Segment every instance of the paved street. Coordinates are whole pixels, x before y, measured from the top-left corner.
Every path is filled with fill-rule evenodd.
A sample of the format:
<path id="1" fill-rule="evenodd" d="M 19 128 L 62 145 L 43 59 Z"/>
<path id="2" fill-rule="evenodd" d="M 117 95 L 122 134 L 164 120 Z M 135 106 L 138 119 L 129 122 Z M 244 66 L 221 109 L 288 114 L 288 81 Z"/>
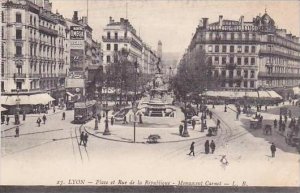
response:
<path id="1" fill-rule="evenodd" d="M 163 180 L 170 181 L 176 185 L 179 180 L 188 181 L 194 181 L 209 180 L 215 182 L 221 181 L 231 184 L 233 180 L 240 185 L 244 180 L 249 185 L 270 185 L 274 184 L 294 186 L 300 183 L 298 175 L 299 167 L 299 155 L 294 148 L 284 146 L 284 139 L 279 135 L 273 135 L 267 138 L 257 137 L 255 133 L 245 128 L 242 121 L 236 121 L 234 111 L 223 112 L 223 106 L 217 106 L 213 111 L 214 117 L 222 120 L 221 129 L 217 136 L 213 137 L 200 136 L 195 142 L 195 157 L 188 156 L 191 140 L 187 140 L 170 143 L 149 144 L 145 143 L 129 143 L 104 139 L 90 135 L 87 147 L 79 146 L 79 134 L 82 128 L 78 125 L 71 124 L 73 117 L 72 111 L 67 111 L 65 120 L 61 120 L 61 112 L 53 115 L 48 115 L 46 125 L 43 124 L 37 128 L 36 117 L 29 117 L 20 129 L 20 138 L 13 137 L 14 129 L 8 130 L 2 133 L 2 157 L 1 176 L 3 184 L 44 184 L 55 185 L 59 179 L 67 182 L 69 178 L 94 180 L 114 180 L 118 179 L 149 180 Z M 215 154 L 205 155 L 204 150 L 204 143 L 206 139 L 214 139 L 216 146 Z M 275 158 L 270 158 L 270 142 L 275 142 L 278 147 Z M 113 135 L 119 135 L 119 131 L 129 126 L 114 125 L 111 129 Z M 220 161 L 222 155 L 226 155 L 229 165 L 224 165 Z M 145 128 L 141 129 L 137 128 L 137 133 L 147 132 Z M 127 137 L 131 137 L 133 132 L 128 132 Z M 178 126 L 173 132 L 178 133 Z M 18 171 L 17 178 L 13 171 Z M 244 114 L 239 120 L 245 119 Z M 282 178 L 288 174 L 289 178 Z M 93 119 L 89 124 L 94 123 Z M 103 129 L 102 124 L 99 129 Z M 166 131 L 171 132 L 171 128 Z"/>

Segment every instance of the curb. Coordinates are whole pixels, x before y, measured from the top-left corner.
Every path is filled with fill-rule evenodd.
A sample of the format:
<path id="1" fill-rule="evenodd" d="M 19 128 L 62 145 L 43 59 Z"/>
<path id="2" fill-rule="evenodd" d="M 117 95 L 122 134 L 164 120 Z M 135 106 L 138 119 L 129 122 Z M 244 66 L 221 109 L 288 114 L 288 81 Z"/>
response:
<path id="1" fill-rule="evenodd" d="M 116 139 L 111 139 L 104 137 L 102 137 L 93 133 L 89 132 L 86 128 L 92 128 L 88 126 L 84 126 L 82 125 L 81 127 L 83 126 L 84 128 L 85 131 L 91 135 L 98 138 L 106 140 L 118 142 L 129 143 L 134 143 L 133 141 L 120 140 Z M 207 137 L 208 136 L 200 136 L 202 137 L 192 138 L 182 140 L 170 141 L 166 141 L 158 142 L 155 144 L 170 143 L 176 143 L 190 141 L 200 139 Z M 139 142 L 134 142 L 140 144 L 150 144 L 150 143 L 138 141 Z"/>

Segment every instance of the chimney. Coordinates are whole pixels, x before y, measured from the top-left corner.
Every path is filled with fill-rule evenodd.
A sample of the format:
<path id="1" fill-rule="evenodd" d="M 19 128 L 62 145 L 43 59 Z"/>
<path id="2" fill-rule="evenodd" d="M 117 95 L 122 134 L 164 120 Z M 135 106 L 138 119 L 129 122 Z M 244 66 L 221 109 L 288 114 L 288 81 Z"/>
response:
<path id="1" fill-rule="evenodd" d="M 87 25 L 88 23 L 88 18 L 85 16 L 83 16 L 82 19 L 83 24 Z"/>
<path id="2" fill-rule="evenodd" d="M 208 25 L 208 18 L 202 18 L 203 22 L 203 27 L 206 29 Z"/>
<path id="3" fill-rule="evenodd" d="M 78 11 L 74 11 L 72 20 L 75 22 L 78 22 Z"/>
<path id="4" fill-rule="evenodd" d="M 123 23 L 124 23 L 124 18 L 120 18 L 120 22 Z"/>
<path id="5" fill-rule="evenodd" d="M 113 23 L 113 20 L 111 16 L 109 18 L 109 24 Z"/>
<path id="6" fill-rule="evenodd" d="M 223 24 L 223 16 L 221 15 L 219 15 L 219 26 L 222 26 Z"/>
<path id="7" fill-rule="evenodd" d="M 243 14 L 240 18 L 240 24 L 242 27 L 243 29 L 244 23 L 244 17 Z"/>

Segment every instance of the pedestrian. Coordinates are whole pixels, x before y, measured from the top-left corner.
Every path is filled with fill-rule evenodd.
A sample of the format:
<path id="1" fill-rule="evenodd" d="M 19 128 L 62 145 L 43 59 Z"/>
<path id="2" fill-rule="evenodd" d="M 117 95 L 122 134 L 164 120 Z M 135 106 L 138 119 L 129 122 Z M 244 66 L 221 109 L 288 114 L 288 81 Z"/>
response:
<path id="1" fill-rule="evenodd" d="M 142 124 L 143 123 L 142 118 L 142 114 L 140 112 L 139 117 L 139 123 Z"/>
<path id="2" fill-rule="evenodd" d="M 193 118 L 192 123 L 193 131 L 195 128 L 196 122 Z"/>
<path id="3" fill-rule="evenodd" d="M 16 128 L 15 133 L 16 133 L 15 137 L 19 137 L 19 126 L 16 126 Z"/>
<path id="4" fill-rule="evenodd" d="M 55 105 L 53 105 L 53 113 L 55 113 L 56 109 L 55 110 Z"/>
<path id="5" fill-rule="evenodd" d="M 212 140 L 210 144 L 210 146 L 212 154 L 214 153 L 216 145 L 215 144 L 213 140 Z"/>
<path id="6" fill-rule="evenodd" d="M 210 147 L 209 140 L 206 140 L 205 145 L 205 153 L 208 154 L 209 154 L 209 147 L 210 149 L 209 145 Z"/>
<path id="7" fill-rule="evenodd" d="M 275 157 L 276 147 L 274 143 L 272 143 L 270 148 L 272 155 L 272 157 Z"/>
<path id="8" fill-rule="evenodd" d="M 212 112 L 210 110 L 209 115 L 210 119 L 212 119 Z"/>
<path id="9" fill-rule="evenodd" d="M 192 152 L 194 157 L 195 155 L 194 150 L 194 146 L 195 142 L 192 142 L 190 148 L 190 153 L 187 155 L 191 155 Z"/>
<path id="10" fill-rule="evenodd" d="M 123 122 L 123 124 L 127 124 L 128 123 L 127 120 L 126 115 L 124 115 Z"/>
<path id="11" fill-rule="evenodd" d="M 101 119 L 101 114 L 99 112 L 97 115 L 98 119 L 98 123 L 100 123 Z"/>
<path id="12" fill-rule="evenodd" d="M 24 109 L 23 111 L 23 121 L 25 121 L 26 117 L 26 113 Z"/>
<path id="13" fill-rule="evenodd" d="M 84 135 L 84 146 L 86 147 L 87 146 L 88 138 L 88 134 L 86 132 Z"/>
<path id="14" fill-rule="evenodd" d="M 42 118 L 43 120 L 44 125 L 45 124 L 47 119 L 45 113 Z"/>
<path id="15" fill-rule="evenodd" d="M 39 116 L 37 120 L 38 127 L 40 127 L 41 120 Z"/>
<path id="16" fill-rule="evenodd" d="M 112 115 L 111 120 L 111 125 L 115 124 L 114 123 L 114 117 Z"/>
<path id="17" fill-rule="evenodd" d="M 66 116 L 64 111 L 62 114 L 62 120 L 65 120 L 65 116 Z"/>
<path id="18" fill-rule="evenodd" d="M 265 111 L 267 111 L 267 105 L 265 105 Z"/>
<path id="19" fill-rule="evenodd" d="M 220 126 L 220 121 L 221 120 L 217 119 L 217 127 L 219 130 Z"/>
<path id="20" fill-rule="evenodd" d="M 275 119 L 273 123 L 275 129 L 276 127 L 277 129 L 277 119 Z"/>
<path id="21" fill-rule="evenodd" d="M 181 123 L 179 126 L 179 135 L 182 136 L 183 130 L 183 125 Z"/>
<path id="22" fill-rule="evenodd" d="M 237 111 L 236 116 L 236 120 L 239 120 L 239 113 Z"/>
<path id="23" fill-rule="evenodd" d="M 80 141 L 79 145 L 81 145 L 83 143 L 84 145 L 84 132 L 82 131 L 80 135 Z"/>
<path id="24" fill-rule="evenodd" d="M 286 122 L 287 124 L 287 119 L 288 119 L 287 115 L 284 115 L 285 124 Z"/>
<path id="25" fill-rule="evenodd" d="M 1 124 L 4 124 L 5 120 L 5 117 L 2 113 L 1 115 Z"/>
<path id="26" fill-rule="evenodd" d="M 225 104 L 224 111 L 225 112 L 227 112 L 227 106 Z"/>

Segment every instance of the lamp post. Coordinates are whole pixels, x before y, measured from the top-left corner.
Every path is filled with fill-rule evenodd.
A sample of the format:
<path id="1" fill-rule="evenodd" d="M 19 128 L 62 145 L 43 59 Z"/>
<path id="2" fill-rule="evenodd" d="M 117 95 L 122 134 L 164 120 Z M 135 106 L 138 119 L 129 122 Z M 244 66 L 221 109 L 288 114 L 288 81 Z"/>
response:
<path id="1" fill-rule="evenodd" d="M 15 121 L 15 125 L 19 125 L 20 123 L 19 119 L 19 115 L 20 107 L 19 107 L 21 99 L 19 97 L 19 89 L 17 89 L 17 93 L 16 106 L 16 110 Z"/>
<path id="2" fill-rule="evenodd" d="M 108 105 L 108 83 L 106 80 L 106 102 L 104 110 L 105 110 L 106 114 L 105 125 L 105 129 L 103 135 L 109 135 L 111 134 L 109 130 L 108 121 L 108 110 L 109 112 Z"/>
<path id="3" fill-rule="evenodd" d="M 97 101 L 98 97 L 97 85 L 96 83 L 95 97 L 96 102 L 95 111 L 95 126 L 94 130 L 98 130 L 98 99 Z"/>
<path id="4" fill-rule="evenodd" d="M 137 88 L 136 89 L 137 85 L 136 86 L 137 82 L 137 74 L 138 64 L 136 60 L 134 64 L 135 71 L 134 76 L 135 76 L 135 80 L 134 95 L 134 99 L 132 107 L 132 109 L 134 113 L 134 144 L 136 141 L 136 125 L 137 117 L 136 119 L 137 106 L 136 102 Z"/>

